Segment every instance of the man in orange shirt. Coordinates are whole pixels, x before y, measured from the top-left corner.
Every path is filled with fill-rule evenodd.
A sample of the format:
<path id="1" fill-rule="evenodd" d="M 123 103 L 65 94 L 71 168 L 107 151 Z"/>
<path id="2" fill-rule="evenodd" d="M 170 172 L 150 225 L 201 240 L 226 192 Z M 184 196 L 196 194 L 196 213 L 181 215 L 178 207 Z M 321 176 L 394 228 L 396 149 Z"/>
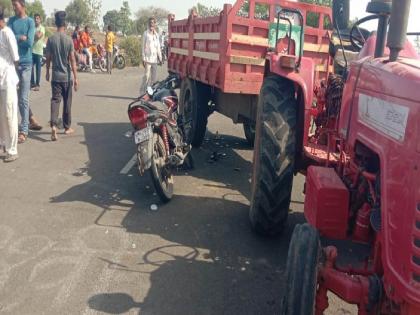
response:
<path id="1" fill-rule="evenodd" d="M 112 31 L 112 27 L 110 24 L 107 29 L 108 30 L 106 34 L 105 42 L 105 46 L 107 61 L 107 68 L 108 74 L 112 74 L 113 58 L 113 50 L 115 42 L 115 36 L 113 32 Z"/>
<path id="2" fill-rule="evenodd" d="M 89 61 L 89 65 L 90 71 L 94 73 L 95 72 L 93 69 L 93 60 L 92 55 L 89 48 L 92 44 L 92 41 L 90 35 L 90 30 L 89 26 L 85 26 L 85 28 L 84 32 L 81 33 L 80 39 L 80 43 L 82 50 L 82 52 L 88 56 Z"/>

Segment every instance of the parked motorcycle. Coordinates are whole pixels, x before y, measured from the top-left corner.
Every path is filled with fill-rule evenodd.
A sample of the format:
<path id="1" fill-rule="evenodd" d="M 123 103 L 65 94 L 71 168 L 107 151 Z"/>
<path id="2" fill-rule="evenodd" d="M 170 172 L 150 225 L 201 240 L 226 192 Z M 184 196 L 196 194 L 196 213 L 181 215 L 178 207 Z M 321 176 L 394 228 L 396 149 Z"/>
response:
<path id="1" fill-rule="evenodd" d="M 128 110 L 128 115 L 134 129 L 134 140 L 137 146 L 137 153 L 138 167 L 140 175 L 144 175 L 146 170 L 150 170 L 152 180 L 157 193 L 163 202 L 169 202 L 173 195 L 173 170 L 184 165 L 188 165 L 192 168 L 192 159 L 190 154 L 191 146 L 186 144 L 182 124 L 182 120 L 177 111 L 178 107 L 178 99 L 175 89 L 179 86 L 180 78 L 175 75 L 171 75 L 164 80 L 155 84 L 147 89 L 147 92 L 129 105 Z"/>
<path id="2" fill-rule="evenodd" d="M 119 47 L 115 45 L 113 51 L 114 60 L 113 61 L 113 66 L 120 70 L 124 69 L 126 65 L 125 57 L 123 55 Z"/>

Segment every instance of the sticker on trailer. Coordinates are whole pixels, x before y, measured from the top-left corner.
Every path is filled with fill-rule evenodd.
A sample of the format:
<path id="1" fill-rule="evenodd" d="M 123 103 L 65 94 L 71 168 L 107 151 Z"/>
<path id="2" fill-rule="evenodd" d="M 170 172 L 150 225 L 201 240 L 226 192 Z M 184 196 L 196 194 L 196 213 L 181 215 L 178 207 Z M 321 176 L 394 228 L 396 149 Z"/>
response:
<path id="1" fill-rule="evenodd" d="M 398 141 L 403 142 L 405 138 L 406 129 L 408 120 L 409 108 L 394 103 L 370 96 L 363 94 L 359 94 L 359 119 L 361 120 L 369 126 L 380 131 Z"/>

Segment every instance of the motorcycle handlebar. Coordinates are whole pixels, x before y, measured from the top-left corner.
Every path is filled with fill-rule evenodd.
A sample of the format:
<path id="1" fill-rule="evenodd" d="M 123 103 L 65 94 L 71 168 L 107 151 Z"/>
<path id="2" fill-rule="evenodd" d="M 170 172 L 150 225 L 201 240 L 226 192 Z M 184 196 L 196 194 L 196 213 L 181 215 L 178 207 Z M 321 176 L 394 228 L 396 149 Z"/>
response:
<path id="1" fill-rule="evenodd" d="M 176 84 L 175 88 L 179 87 L 179 83 L 181 82 L 181 79 L 179 75 L 177 74 L 170 74 L 166 79 L 157 82 L 152 85 L 153 90 L 157 90 L 161 89 L 165 87 L 172 88 L 168 85 L 174 82 L 176 82 Z M 128 109 L 130 110 L 131 107 L 136 103 L 144 98 L 147 94 L 147 92 L 145 92 L 145 93 L 141 95 L 132 102 L 129 104 Z"/>

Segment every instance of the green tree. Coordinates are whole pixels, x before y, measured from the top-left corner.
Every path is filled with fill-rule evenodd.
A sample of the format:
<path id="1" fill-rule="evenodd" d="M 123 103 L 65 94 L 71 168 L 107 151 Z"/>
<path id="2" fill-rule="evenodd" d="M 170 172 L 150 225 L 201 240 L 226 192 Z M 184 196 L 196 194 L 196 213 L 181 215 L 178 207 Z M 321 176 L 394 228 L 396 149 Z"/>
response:
<path id="1" fill-rule="evenodd" d="M 135 28 L 136 28 L 138 34 L 143 34 L 146 29 L 147 31 L 148 24 L 148 20 L 151 16 L 155 18 L 158 25 L 164 25 L 167 20 L 168 16 L 170 12 L 167 10 L 163 8 L 151 6 L 143 8 L 141 8 L 136 14 Z"/>
<path id="2" fill-rule="evenodd" d="M 88 25 L 97 29 L 98 25 L 101 8 L 101 0 L 72 0 L 67 6 L 65 10 L 67 14 L 67 19 L 70 24 L 75 25 Z"/>
<path id="3" fill-rule="evenodd" d="M 130 34 L 132 29 L 133 22 L 131 19 L 131 11 L 128 2 L 124 1 L 122 6 L 119 11 L 115 10 L 108 11 L 103 17 L 104 29 L 105 31 L 108 25 L 110 25 L 113 27 L 114 31 L 121 31 L 125 35 Z"/>
<path id="4" fill-rule="evenodd" d="M 222 10 L 218 8 L 210 6 L 207 6 L 199 2 L 197 4 L 193 9 L 195 9 L 199 16 L 201 17 L 218 16 Z"/>
<path id="5" fill-rule="evenodd" d="M 88 24 L 89 22 L 89 13 L 90 15 L 88 3 L 84 0 L 73 0 L 66 6 L 65 10 L 67 14 L 67 21 L 71 24 L 75 26 L 78 25 Z"/>
<path id="6" fill-rule="evenodd" d="M 107 12 L 106 13 L 103 17 L 104 29 L 105 31 L 108 25 L 111 25 L 116 32 L 121 30 L 120 19 L 120 15 L 118 11 L 116 10 L 112 10 Z"/>
<path id="7" fill-rule="evenodd" d="M 128 1 L 124 1 L 122 6 L 119 11 L 121 32 L 125 35 L 130 34 L 132 29 L 133 23 L 131 19 L 131 9 L 130 9 Z"/>
<path id="8" fill-rule="evenodd" d="M 88 24 L 92 26 L 94 28 L 99 29 L 99 21 L 101 13 L 102 4 L 101 0 L 85 0 L 87 3 L 89 10 L 88 19 Z"/>
<path id="9" fill-rule="evenodd" d="M 34 17 L 35 14 L 37 14 L 41 15 L 42 20 L 45 21 L 46 17 L 46 14 L 42 4 L 40 0 L 35 0 L 34 2 L 30 2 L 26 3 L 26 9 L 28 16 Z"/>
<path id="10" fill-rule="evenodd" d="M 12 4 L 10 0 L 0 0 L 0 6 L 4 8 L 6 17 L 10 17 L 10 16 L 14 15 Z"/>

